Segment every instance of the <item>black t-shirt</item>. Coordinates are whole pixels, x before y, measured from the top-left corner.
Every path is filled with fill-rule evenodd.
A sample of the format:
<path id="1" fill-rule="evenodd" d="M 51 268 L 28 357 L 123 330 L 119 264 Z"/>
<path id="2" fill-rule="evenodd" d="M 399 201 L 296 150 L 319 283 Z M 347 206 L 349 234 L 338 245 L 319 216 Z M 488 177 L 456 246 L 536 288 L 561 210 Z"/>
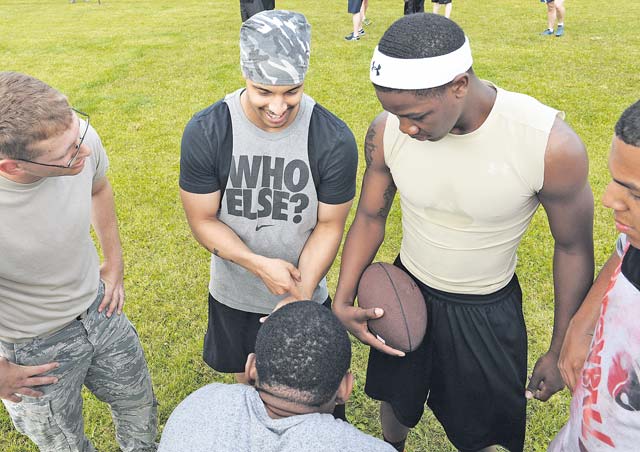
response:
<path id="1" fill-rule="evenodd" d="M 233 144 L 232 124 L 228 106 L 221 100 L 196 114 L 188 123 L 183 134 L 181 148 L 180 187 L 187 192 L 199 194 L 212 193 L 225 188 L 231 163 Z M 357 163 L 357 145 L 351 131 L 345 123 L 319 104 L 315 104 L 313 110 L 309 127 L 308 142 L 308 153 L 311 170 L 319 201 L 326 204 L 339 204 L 349 201 L 355 196 Z"/>
<path id="2" fill-rule="evenodd" d="M 626 278 L 640 291 L 640 250 L 636 249 L 631 244 L 624 257 L 622 262 L 621 271 Z"/>

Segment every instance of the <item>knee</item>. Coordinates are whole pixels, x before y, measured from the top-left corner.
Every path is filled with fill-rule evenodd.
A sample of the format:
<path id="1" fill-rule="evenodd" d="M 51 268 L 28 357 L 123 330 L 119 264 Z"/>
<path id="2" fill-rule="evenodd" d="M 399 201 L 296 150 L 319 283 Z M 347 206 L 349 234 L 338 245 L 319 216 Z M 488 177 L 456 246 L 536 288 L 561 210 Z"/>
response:
<path id="1" fill-rule="evenodd" d="M 55 412 L 50 401 L 38 400 L 30 403 L 24 401 L 16 404 L 5 404 L 17 431 L 27 436 L 42 450 L 82 450 L 81 447 L 85 440 L 82 430 L 82 415 L 81 408 L 73 410 L 74 404 Z"/>
<path id="2" fill-rule="evenodd" d="M 157 411 L 158 403 L 153 393 L 147 393 L 135 398 L 125 398 L 114 401 L 110 405 L 114 419 L 116 419 L 118 424 L 133 426 L 137 426 L 143 430 L 153 430 L 157 424 Z"/>

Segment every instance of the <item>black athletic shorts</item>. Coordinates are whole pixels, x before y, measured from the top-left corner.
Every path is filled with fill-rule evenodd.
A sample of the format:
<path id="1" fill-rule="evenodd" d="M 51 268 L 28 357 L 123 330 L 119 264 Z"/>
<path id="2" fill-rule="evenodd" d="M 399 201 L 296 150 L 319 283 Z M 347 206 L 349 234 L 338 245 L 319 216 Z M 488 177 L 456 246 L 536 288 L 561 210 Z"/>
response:
<path id="1" fill-rule="evenodd" d="M 398 420 L 407 427 L 415 427 L 423 413 L 425 401 L 443 426 L 450 441 L 461 451 L 475 451 L 494 444 L 502 445 L 512 452 L 522 452 L 524 443 L 526 412 L 525 386 L 527 362 L 527 338 L 522 309 L 522 294 L 515 274 L 507 286 L 490 295 L 468 295 L 452 294 L 433 289 L 414 278 L 425 298 L 428 313 L 427 332 L 422 345 L 415 351 L 398 358 L 370 349 L 365 392 L 372 398 L 387 402 L 391 405 Z M 406 271 L 398 258 L 394 264 Z"/>
<path id="2" fill-rule="evenodd" d="M 434 3 L 441 4 L 441 5 L 445 5 L 453 2 L 451 1 L 453 0 L 431 0 L 433 4 Z"/>
<path id="3" fill-rule="evenodd" d="M 261 324 L 259 320 L 266 315 L 238 310 L 227 306 L 217 301 L 209 293 L 208 328 L 204 338 L 203 357 L 204 361 L 215 370 L 224 373 L 244 373 L 247 356 L 255 351 L 255 340 Z M 323 305 L 331 310 L 331 300 L 329 296 Z"/>
<path id="4" fill-rule="evenodd" d="M 348 12 L 352 14 L 355 14 L 360 12 L 362 6 L 363 0 L 348 0 Z"/>

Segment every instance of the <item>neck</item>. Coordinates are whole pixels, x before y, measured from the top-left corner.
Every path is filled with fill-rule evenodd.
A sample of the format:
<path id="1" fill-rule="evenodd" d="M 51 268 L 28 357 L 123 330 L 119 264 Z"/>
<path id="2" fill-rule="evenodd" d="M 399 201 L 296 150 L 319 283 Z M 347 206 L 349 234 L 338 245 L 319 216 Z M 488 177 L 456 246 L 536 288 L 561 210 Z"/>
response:
<path id="1" fill-rule="evenodd" d="M 451 131 L 452 134 L 461 135 L 473 132 L 479 128 L 485 121 L 489 115 L 495 103 L 497 92 L 495 88 L 472 75 L 469 82 L 470 84 L 467 96 L 465 97 L 463 111 L 458 121 L 455 126 Z"/>
<path id="2" fill-rule="evenodd" d="M 30 184 L 39 181 L 43 177 L 38 177 L 23 173 L 18 175 L 12 175 L 2 171 L 0 171 L 0 177 L 3 177 L 8 180 L 21 184 Z"/>
<path id="3" fill-rule="evenodd" d="M 335 406 L 335 400 L 333 399 L 326 403 L 320 406 L 311 406 L 289 400 L 275 393 L 256 387 L 260 397 L 270 418 L 277 419 L 306 414 L 315 413 L 331 413 Z"/>

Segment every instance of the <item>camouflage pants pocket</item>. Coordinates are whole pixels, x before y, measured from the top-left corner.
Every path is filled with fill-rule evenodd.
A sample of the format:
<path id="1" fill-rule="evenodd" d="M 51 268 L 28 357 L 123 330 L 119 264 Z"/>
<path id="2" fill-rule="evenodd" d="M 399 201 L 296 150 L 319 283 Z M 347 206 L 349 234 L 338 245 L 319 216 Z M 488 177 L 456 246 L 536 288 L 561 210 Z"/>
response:
<path id="1" fill-rule="evenodd" d="M 15 428 L 21 433 L 29 437 L 39 448 L 41 452 L 94 452 L 95 450 L 88 441 L 79 444 L 62 427 L 57 417 L 54 413 L 48 400 L 33 399 L 29 401 L 23 399 L 23 402 L 17 403 L 5 402 L 5 405 L 10 415 Z"/>
<path id="2" fill-rule="evenodd" d="M 58 383 L 39 387 L 44 395 L 39 398 L 23 396 L 21 403 L 4 402 L 17 430 L 30 438 L 43 452 L 91 452 L 96 451 L 84 434 L 83 428 L 81 387 L 90 363 L 92 347 L 81 337 L 82 328 L 79 322 L 74 322 L 63 329 L 45 338 L 37 338 L 27 343 L 13 344 L 11 348 L 4 350 L 13 362 L 23 365 L 34 365 L 56 361 L 60 366 L 49 374 L 59 378 Z"/>

